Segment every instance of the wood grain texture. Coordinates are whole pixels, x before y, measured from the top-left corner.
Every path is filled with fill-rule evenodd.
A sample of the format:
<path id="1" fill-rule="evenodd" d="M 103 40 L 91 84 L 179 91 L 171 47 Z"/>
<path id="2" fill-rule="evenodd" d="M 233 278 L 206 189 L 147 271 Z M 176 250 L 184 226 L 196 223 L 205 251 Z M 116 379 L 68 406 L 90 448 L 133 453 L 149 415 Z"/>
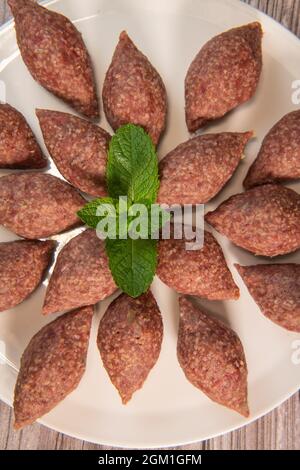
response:
<path id="1" fill-rule="evenodd" d="M 265 449 L 270 450 L 276 449 L 281 450 L 300 450 L 300 396 L 299 391 L 296 395 L 268 415 L 237 431 L 204 442 L 176 448 L 191 450 L 203 450 L 207 449 L 214 450 L 261 450 Z M 48 429 L 43 426 L 36 424 L 18 432 L 14 432 L 12 428 L 12 409 L 0 401 L 0 449 L 37 449 L 80 450 L 99 449 L 108 450 L 113 448 L 101 446 L 71 438 L 67 436 Z M 243 0 L 247 3 L 270 15 L 300 37 L 300 0 Z M 0 0 L 0 24 L 7 20 L 10 14 L 5 0 Z"/>

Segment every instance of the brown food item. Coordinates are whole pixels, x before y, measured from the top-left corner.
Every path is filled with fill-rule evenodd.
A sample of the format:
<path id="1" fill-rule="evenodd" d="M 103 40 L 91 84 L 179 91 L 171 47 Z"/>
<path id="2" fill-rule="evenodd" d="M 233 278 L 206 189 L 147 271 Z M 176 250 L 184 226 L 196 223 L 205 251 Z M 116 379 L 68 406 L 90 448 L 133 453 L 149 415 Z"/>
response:
<path id="1" fill-rule="evenodd" d="M 48 90 L 71 105 L 74 109 L 90 118 L 95 118 L 99 117 L 98 101 L 94 76 L 91 60 L 81 35 L 69 19 L 58 13 L 48 10 L 32 0 L 7 0 L 14 17 L 18 45 L 23 59 L 33 78 Z"/>
<path id="2" fill-rule="evenodd" d="M 131 123 L 142 126 L 151 136 L 154 144 L 158 143 L 160 136 L 164 130 L 166 120 L 167 104 L 166 91 L 161 77 L 146 57 L 138 50 L 125 31 L 120 34 L 119 42 L 114 53 L 111 64 L 106 74 L 103 89 L 103 104 L 105 113 L 108 121 L 113 129 L 116 130 L 124 124 Z"/>
<path id="3" fill-rule="evenodd" d="M 300 333 L 300 264 L 282 264 L 243 266 L 236 264 L 236 268 L 244 281 L 251 295 L 263 314 L 272 321 L 284 328 L 288 330 Z"/>
<path id="4" fill-rule="evenodd" d="M 0 223 L 18 235 L 25 238 L 32 239 L 45 238 L 75 227 L 81 224 L 81 222 L 75 213 L 85 204 L 85 201 L 75 189 L 67 183 L 49 174 L 28 172 L 8 175 L 0 178 Z"/>
<path id="5" fill-rule="evenodd" d="M 106 171 L 107 155 L 110 136 L 105 130 L 81 118 L 65 113 L 47 110 L 37 110 L 36 113 L 38 117 L 46 146 L 57 167 L 60 172 L 69 182 L 82 191 L 94 196 L 101 197 L 107 195 L 106 184 Z"/>
<path id="6" fill-rule="evenodd" d="M 98 238 L 95 230 L 89 229 L 81 233 L 69 241 L 63 248 L 59 254 L 47 290 L 43 310 L 43 314 L 48 314 L 61 312 L 86 305 L 95 304 L 115 292 L 117 288 L 110 272 L 104 242 Z"/>
<path id="7" fill-rule="evenodd" d="M 249 100 L 255 92 L 259 81 L 262 67 L 262 52 L 261 45 L 263 32 L 260 23 L 255 22 L 225 32 L 213 38 L 204 45 L 191 64 L 187 73 L 185 81 L 186 120 L 189 131 L 193 132 L 202 127 L 209 121 L 220 118 L 239 105 Z"/>
<path id="8" fill-rule="evenodd" d="M 235 411 L 246 417 L 250 415 L 247 401 L 247 366 L 242 344 L 237 334 L 222 322 L 209 316 L 184 297 L 180 297 L 179 301 L 180 307 L 180 318 L 177 349 L 178 360 L 187 379 L 196 387 L 208 396 L 211 400 Z"/>
<path id="9" fill-rule="evenodd" d="M 33 337 L 25 350 L 21 359 L 20 371 L 17 380 L 14 399 L 15 429 L 19 429 L 34 422 L 39 418 L 50 411 L 77 387 L 85 371 L 89 338 L 93 313 L 93 307 L 89 306 L 65 314 L 45 326 Z"/>
<path id="10" fill-rule="evenodd" d="M 123 404 L 126 404 L 132 397 L 133 393 L 142 387 L 150 371 L 156 363 L 160 353 L 163 334 L 163 325 L 161 315 L 155 300 L 150 291 L 136 299 L 131 298 L 125 294 L 120 295 L 108 308 L 101 321 L 99 327 L 97 342 L 100 354 L 105 368 L 113 384 L 117 389 L 121 397 Z"/>
<path id="11" fill-rule="evenodd" d="M 25 169 L 29 168 L 34 169 L 39 169 L 47 166 L 47 161 L 44 157 L 40 148 L 31 129 L 27 123 L 23 115 L 14 108 L 8 104 L 0 104 L 0 168 L 9 169 Z"/>
<path id="12" fill-rule="evenodd" d="M 204 247 L 200 250 L 190 251 L 186 250 L 184 239 L 178 240 L 174 239 L 166 240 L 159 240 L 158 261 L 157 275 L 166 285 L 180 293 L 194 295 L 212 300 L 218 300 L 239 299 L 239 289 L 235 284 L 227 265 L 221 248 L 212 234 L 205 231 L 204 238 Z"/>
<path id="13" fill-rule="evenodd" d="M 252 136 L 251 132 L 244 133 L 229 133 L 211 134 L 198 136 L 183 143 L 178 146 L 163 159 L 160 164 L 160 187 L 158 197 L 158 202 L 168 204 L 198 204 L 207 202 L 217 195 L 233 174 L 240 162 L 243 155 L 244 148 L 247 142 Z"/>
<path id="14" fill-rule="evenodd" d="M 213 226 L 216 230 L 230 239 L 234 244 L 258 255 L 272 257 L 287 254 L 295 251 L 300 248 L 300 196 L 293 190 L 274 184 L 269 184 L 262 186 L 256 187 L 240 194 L 234 195 L 224 202 L 214 211 L 207 214 L 205 218 L 208 223 Z"/>
<path id="15" fill-rule="evenodd" d="M 50 263 L 56 245 L 54 241 L 34 241 L 22 240 L 12 242 L 0 243 L 0 312 L 9 309 L 19 304 L 29 296 L 38 286 L 42 280 L 45 272 Z"/>
<path id="16" fill-rule="evenodd" d="M 257 185 L 273 182 L 281 182 L 300 178 L 300 109 L 286 115 L 276 124 L 272 128 L 265 138 L 257 158 L 252 165 L 249 170 L 244 183 L 245 188 L 248 189 Z"/>

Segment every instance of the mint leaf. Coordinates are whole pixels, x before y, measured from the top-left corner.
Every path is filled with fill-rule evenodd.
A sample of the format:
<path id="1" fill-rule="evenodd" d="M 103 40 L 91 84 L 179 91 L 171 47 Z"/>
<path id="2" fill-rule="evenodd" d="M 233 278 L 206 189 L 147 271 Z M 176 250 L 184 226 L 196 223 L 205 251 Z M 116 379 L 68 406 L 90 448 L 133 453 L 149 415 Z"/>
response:
<path id="1" fill-rule="evenodd" d="M 99 222 L 105 217 L 110 214 L 113 216 L 112 211 L 113 207 L 117 212 L 117 205 L 116 201 L 112 198 L 107 197 L 105 198 L 99 198 L 95 199 L 88 203 L 81 209 L 77 213 L 78 217 L 88 226 L 96 229 Z M 99 215 L 99 209 L 101 210 L 102 207 L 103 215 Z"/>
<path id="2" fill-rule="evenodd" d="M 149 239 L 141 239 L 133 240 L 129 238 L 125 240 L 116 240 L 106 239 L 106 251 L 109 258 L 109 266 L 115 282 L 122 290 L 130 296 L 135 298 L 147 291 L 152 281 L 155 274 L 157 263 L 157 241 Z"/>
<path id="3" fill-rule="evenodd" d="M 171 216 L 156 204 L 159 214 L 154 225 L 151 226 L 151 204 L 155 203 L 159 187 L 158 168 L 158 161 L 154 146 L 150 137 L 141 127 L 131 124 L 120 127 L 111 140 L 109 148 L 106 177 L 109 197 L 96 199 L 86 204 L 78 213 L 81 220 L 90 227 L 97 229 L 98 236 L 109 235 L 105 242 L 111 272 L 116 283 L 123 291 L 132 297 L 137 297 L 148 290 L 155 274 L 157 263 L 157 240 L 151 239 L 151 235 L 159 230 Z M 142 207 L 131 208 L 133 203 L 146 204 L 148 212 Z M 128 236 L 128 228 L 135 239 L 123 237 L 123 235 Z M 123 195 L 128 197 L 128 204 L 121 199 Z"/>
<path id="4" fill-rule="evenodd" d="M 156 201 L 159 186 L 158 171 L 158 161 L 154 146 L 150 137 L 141 127 L 132 124 L 128 124 L 119 128 L 111 140 L 109 148 L 107 170 L 107 183 L 109 195 L 113 198 L 128 195 L 129 202 L 137 202 L 147 199 L 151 204 Z"/>

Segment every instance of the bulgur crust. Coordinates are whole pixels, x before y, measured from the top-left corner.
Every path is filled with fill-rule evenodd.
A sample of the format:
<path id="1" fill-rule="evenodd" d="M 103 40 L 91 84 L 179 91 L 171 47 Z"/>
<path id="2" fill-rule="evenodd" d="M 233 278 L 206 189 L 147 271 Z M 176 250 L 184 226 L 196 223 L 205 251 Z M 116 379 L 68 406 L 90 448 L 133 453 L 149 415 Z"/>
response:
<path id="1" fill-rule="evenodd" d="M 236 333 L 221 321 L 209 316 L 197 307 L 189 300 L 182 295 L 179 300 L 180 310 L 180 318 L 177 349 L 178 360 L 187 379 L 204 393 L 212 400 L 233 410 L 246 417 L 250 416 L 247 400 L 247 365 L 242 344 Z"/>
<path id="2" fill-rule="evenodd" d="M 99 114 L 98 101 L 94 76 L 91 60 L 81 35 L 70 20 L 64 16 L 41 6 L 35 1 L 29 0 L 8 0 L 15 22 L 17 41 L 24 62 L 33 78 L 49 91 L 68 103 L 77 111 L 90 118 L 97 118 Z"/>
<path id="3" fill-rule="evenodd" d="M 110 272 L 104 242 L 97 237 L 96 230 L 89 229 L 84 231 L 69 241 L 62 249 L 58 256 L 46 293 L 43 309 L 43 314 L 57 313 L 87 305 L 95 304 L 107 297 L 116 291 L 117 287 Z"/>
<path id="4" fill-rule="evenodd" d="M 37 241 L 21 240 L 17 241 L 0 243 L 0 311 L 7 310 L 19 304 L 29 296 L 38 286 L 42 280 L 46 270 L 49 267 L 56 244 L 54 241 Z"/>
<path id="5" fill-rule="evenodd" d="M 159 309 L 153 296 L 150 291 L 138 298 L 134 299 L 124 294 L 122 294 L 110 304 L 100 323 L 99 328 L 97 342 L 99 350 L 104 366 L 107 371 L 112 382 L 119 392 L 123 404 L 127 403 L 135 392 L 142 387 L 150 371 L 156 363 L 160 353 L 163 334 L 163 325 L 161 315 Z"/>
<path id="6" fill-rule="evenodd" d="M 14 108 L 8 104 L 4 104 L 0 103 L 0 168 L 11 169 L 39 169 L 47 167 L 47 160 L 43 155 L 41 150 L 31 129 L 22 114 Z"/>
<path id="7" fill-rule="evenodd" d="M 257 187 L 248 190 L 244 193 L 238 194 L 231 197 L 220 205 L 216 210 L 207 214 L 205 218 L 207 222 L 211 225 L 218 231 L 229 238 L 233 243 L 257 255 L 272 257 L 280 255 L 284 255 L 295 251 L 300 248 L 300 196 L 294 191 L 276 184 L 269 184 Z"/>
<path id="8" fill-rule="evenodd" d="M 77 387 L 85 371 L 89 338 L 94 308 L 91 305 L 65 314 L 44 327 L 33 337 L 25 350 L 21 359 L 20 369 L 16 384 L 14 397 L 15 429 L 20 429 L 27 425 L 31 424 L 39 418 L 50 411 Z"/>
<path id="9" fill-rule="evenodd" d="M 288 330 L 300 333 L 300 264 L 275 264 L 265 265 L 243 266 L 236 264 L 235 266 L 246 285 L 250 294 L 259 307 L 262 313 L 268 318 L 280 326 Z"/>
<path id="10" fill-rule="evenodd" d="M 77 215 L 77 211 L 85 205 L 85 199 L 71 185 L 52 175 L 43 173 L 33 172 L 21 172 L 0 177 L 0 223 L 21 237 L 32 239 L 44 238 L 52 236 L 82 224 Z"/>
<path id="11" fill-rule="evenodd" d="M 58 169 L 65 179 L 77 188 L 86 193 L 93 196 L 102 197 L 107 196 L 106 181 L 106 170 L 108 146 L 111 136 L 103 129 L 96 125 L 78 117 L 65 113 L 47 110 L 35 110 L 38 117 L 46 146 Z"/>
<path id="12" fill-rule="evenodd" d="M 213 38 L 204 45 L 191 64 L 187 73 L 185 81 L 186 121 L 189 132 L 193 132 L 202 127 L 208 122 L 222 117 L 230 111 L 250 99 L 256 91 L 262 68 L 262 51 L 261 46 L 263 33 L 260 23 L 254 22 L 225 32 Z"/>
<path id="13" fill-rule="evenodd" d="M 250 168 L 244 182 L 244 187 L 248 189 L 254 186 L 267 183 L 289 181 L 300 178 L 300 109 L 286 115 L 278 122 L 271 129 L 264 139 L 259 153 L 256 159 Z"/>
<path id="14" fill-rule="evenodd" d="M 176 240 L 173 238 L 169 240 L 159 240 L 157 276 L 169 287 L 182 294 L 194 295 L 212 300 L 218 300 L 239 299 L 239 290 L 234 281 L 226 263 L 221 247 L 210 232 L 205 231 L 204 236 L 204 247 L 200 250 L 190 251 L 186 251 L 185 240 Z"/>
<path id="15" fill-rule="evenodd" d="M 223 187 L 230 179 L 240 163 L 246 143 L 252 136 L 251 132 L 243 133 L 227 133 L 200 135 L 181 144 L 164 157 L 160 164 L 160 187 L 158 197 L 158 202 L 168 204 L 202 204 L 206 203 L 219 193 Z"/>
<path id="16" fill-rule="evenodd" d="M 160 76 L 144 54 L 138 50 L 125 31 L 120 34 L 119 42 L 114 53 L 112 61 L 106 74 L 102 93 L 104 110 L 108 121 L 113 129 L 116 130 L 122 125 L 130 123 L 142 126 L 150 135 L 155 145 L 158 143 L 159 139 L 165 128 L 166 121 L 167 105 L 166 89 Z"/>

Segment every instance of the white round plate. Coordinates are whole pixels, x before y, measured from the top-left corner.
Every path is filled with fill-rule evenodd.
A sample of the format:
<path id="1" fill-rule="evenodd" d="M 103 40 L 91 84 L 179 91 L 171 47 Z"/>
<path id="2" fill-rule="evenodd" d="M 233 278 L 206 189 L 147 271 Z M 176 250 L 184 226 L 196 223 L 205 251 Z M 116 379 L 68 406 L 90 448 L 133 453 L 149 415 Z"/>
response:
<path id="1" fill-rule="evenodd" d="M 230 268 L 241 290 L 240 301 L 216 302 L 198 301 L 208 311 L 224 319 L 239 335 L 244 346 L 249 370 L 249 400 L 251 415 L 249 420 L 212 402 L 186 380 L 176 358 L 178 311 L 176 294 L 155 278 L 153 291 L 162 312 L 164 323 L 164 338 L 159 361 L 151 372 L 142 390 L 138 391 L 127 406 L 123 406 L 102 365 L 96 346 L 97 325 L 111 298 L 98 305 L 92 331 L 86 372 L 78 388 L 58 406 L 40 421 L 48 427 L 78 438 L 107 445 L 139 448 L 172 446 L 210 438 L 242 426 L 271 410 L 297 391 L 300 383 L 299 342 L 300 336 L 281 329 L 262 315 L 233 267 L 233 263 L 252 264 L 263 261 L 233 246 L 228 240 L 216 234 L 224 250 Z M 188 137 L 184 116 L 184 79 L 188 66 L 202 45 L 213 36 L 232 27 L 255 21 L 261 21 L 265 32 L 263 49 L 264 59 L 263 73 L 255 98 L 209 128 L 209 132 L 255 130 L 256 139 L 247 147 L 246 155 L 235 176 L 218 197 L 207 208 L 213 208 L 230 195 L 242 191 L 242 181 L 250 164 L 256 156 L 263 137 L 273 124 L 286 113 L 297 108 L 292 101 L 292 82 L 300 78 L 300 43 L 298 39 L 270 18 L 238 1 L 231 0 L 78 0 L 59 0 L 48 3 L 49 7 L 68 16 L 82 33 L 94 63 L 100 97 L 105 73 L 109 65 L 120 32 L 125 29 L 139 48 L 146 54 L 162 76 L 168 92 L 169 106 L 168 128 L 159 148 L 160 158 Z M 11 21 L 0 30 L 0 81 L 2 91 L 5 83 L 7 102 L 19 109 L 25 115 L 40 141 L 44 146 L 34 108 L 47 108 L 71 112 L 70 108 L 47 92 L 33 80 L 22 61 L 16 43 L 14 28 Z M 11 405 L 20 357 L 30 338 L 47 322 L 54 318 L 43 318 L 40 314 L 47 280 L 38 291 L 19 306 L 0 315 L 0 398 Z M 12 233 L 0 228 L 0 241 L 8 241 L 16 238 Z M 300 262 L 300 252 L 279 261 Z M 103 113 L 101 108 L 101 126 L 111 131 Z M 54 237 L 63 243 L 74 234 Z M 52 162 L 50 172 L 59 176 Z M 300 190 L 295 183 L 292 188 Z"/>

